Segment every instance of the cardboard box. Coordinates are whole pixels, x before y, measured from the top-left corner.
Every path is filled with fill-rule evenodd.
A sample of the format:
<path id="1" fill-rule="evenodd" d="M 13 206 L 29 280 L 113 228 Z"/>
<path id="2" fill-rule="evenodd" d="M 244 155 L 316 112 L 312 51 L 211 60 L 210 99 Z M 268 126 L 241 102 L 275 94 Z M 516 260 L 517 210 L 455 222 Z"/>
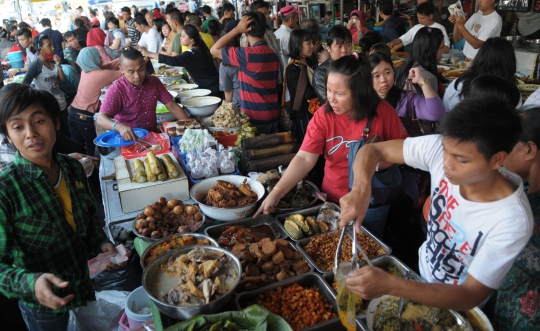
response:
<path id="1" fill-rule="evenodd" d="M 172 153 L 169 152 L 172 161 L 180 173 L 179 177 L 175 179 L 168 178 L 168 180 L 162 181 L 140 183 L 132 182 L 131 179 L 133 177 L 132 162 L 137 159 L 126 160 L 123 156 L 116 157 L 114 161 L 116 173 L 116 177 L 122 210 L 124 213 L 128 213 L 143 209 L 147 206 L 157 201 L 159 197 L 164 197 L 168 200 L 172 199 L 185 200 L 190 199 L 188 179 L 182 168 Z M 137 158 L 143 161 L 144 158 Z M 161 156 L 157 155 L 158 159 Z"/>

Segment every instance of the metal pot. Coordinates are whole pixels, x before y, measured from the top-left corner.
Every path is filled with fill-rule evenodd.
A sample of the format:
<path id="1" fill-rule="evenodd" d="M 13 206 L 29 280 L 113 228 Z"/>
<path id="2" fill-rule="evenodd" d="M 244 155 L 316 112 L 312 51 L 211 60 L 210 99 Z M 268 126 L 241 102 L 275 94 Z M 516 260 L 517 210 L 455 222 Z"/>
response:
<path id="1" fill-rule="evenodd" d="M 112 160 L 120 155 L 120 147 L 107 147 L 101 146 L 96 143 L 96 139 L 93 140 L 93 141 L 101 155 L 106 158 Z"/>
<path id="2" fill-rule="evenodd" d="M 512 47 L 514 48 L 518 48 L 523 45 L 524 39 L 524 37 L 522 36 L 505 36 L 507 37 L 502 37 L 512 43 Z"/>
<path id="3" fill-rule="evenodd" d="M 532 52 L 540 52 L 540 39 L 529 39 L 524 41 L 524 43 L 527 49 Z"/>
<path id="4" fill-rule="evenodd" d="M 164 254 L 152 261 L 146 268 L 143 273 L 142 282 L 145 290 L 160 312 L 175 319 L 182 320 L 186 320 L 201 314 L 212 314 L 222 310 L 233 297 L 237 286 L 240 280 L 242 269 L 239 259 L 230 252 L 223 248 L 208 246 L 203 246 L 204 250 L 224 252 L 236 270 L 237 276 L 227 292 L 221 297 L 206 304 L 199 306 L 182 307 L 168 304 L 158 299 L 154 294 L 158 288 L 172 288 L 177 285 L 178 281 L 175 277 L 169 278 L 161 269 L 161 264 L 167 263 L 170 257 L 186 254 L 195 248 L 200 246 L 186 246 Z"/>

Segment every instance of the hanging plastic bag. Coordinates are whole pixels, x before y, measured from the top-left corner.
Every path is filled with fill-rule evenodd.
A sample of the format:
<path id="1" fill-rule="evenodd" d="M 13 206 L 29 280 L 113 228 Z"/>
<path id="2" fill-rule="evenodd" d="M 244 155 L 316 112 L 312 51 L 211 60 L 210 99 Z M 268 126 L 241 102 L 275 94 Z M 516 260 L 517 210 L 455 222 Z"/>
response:
<path id="1" fill-rule="evenodd" d="M 356 304 L 357 298 L 355 294 L 350 291 L 346 284 L 346 281 L 350 272 L 352 272 L 352 264 L 349 262 L 342 262 L 339 266 L 335 276 L 337 283 L 338 287 L 337 292 L 336 301 L 338 308 L 338 314 L 343 325 L 347 330 L 352 331 L 356 330 L 355 320 L 356 314 Z"/>

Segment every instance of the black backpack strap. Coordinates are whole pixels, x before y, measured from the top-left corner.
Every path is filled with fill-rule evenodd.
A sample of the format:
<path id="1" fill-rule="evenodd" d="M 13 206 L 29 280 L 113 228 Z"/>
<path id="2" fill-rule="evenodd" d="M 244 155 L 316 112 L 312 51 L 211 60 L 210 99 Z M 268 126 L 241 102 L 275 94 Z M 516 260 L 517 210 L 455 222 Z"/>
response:
<path id="1" fill-rule="evenodd" d="M 363 131 L 362 137 L 367 139 L 369 135 L 371 126 L 373 119 L 373 117 L 370 117 L 369 119 L 368 117 L 368 121 Z"/>

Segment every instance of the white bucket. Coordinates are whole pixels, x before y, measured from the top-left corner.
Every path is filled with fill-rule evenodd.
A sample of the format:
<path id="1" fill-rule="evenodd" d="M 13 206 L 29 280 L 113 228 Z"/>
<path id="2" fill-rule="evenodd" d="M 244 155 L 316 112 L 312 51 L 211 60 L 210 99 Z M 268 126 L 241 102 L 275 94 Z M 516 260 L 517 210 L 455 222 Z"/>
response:
<path id="1" fill-rule="evenodd" d="M 134 300 L 136 305 L 136 310 L 139 311 L 143 308 L 150 307 L 150 299 L 143 286 L 136 289 L 129 294 L 126 300 L 125 310 L 127 317 L 130 330 L 145 322 L 152 318 L 152 313 L 148 314 L 139 314 L 133 311 L 134 304 Z"/>

